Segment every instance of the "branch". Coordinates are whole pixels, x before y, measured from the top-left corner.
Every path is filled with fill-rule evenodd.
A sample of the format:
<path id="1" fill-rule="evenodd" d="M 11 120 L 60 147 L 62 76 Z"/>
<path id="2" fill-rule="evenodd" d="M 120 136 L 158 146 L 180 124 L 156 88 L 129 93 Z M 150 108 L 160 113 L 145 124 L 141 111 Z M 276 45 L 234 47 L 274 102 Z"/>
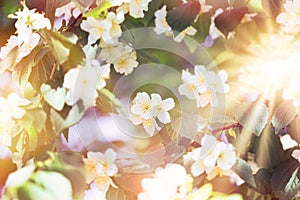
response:
<path id="1" fill-rule="evenodd" d="M 235 123 L 233 124 L 225 125 L 225 126 L 212 130 L 212 134 L 217 134 L 219 132 L 231 129 L 232 128 L 242 127 L 239 123 Z"/>

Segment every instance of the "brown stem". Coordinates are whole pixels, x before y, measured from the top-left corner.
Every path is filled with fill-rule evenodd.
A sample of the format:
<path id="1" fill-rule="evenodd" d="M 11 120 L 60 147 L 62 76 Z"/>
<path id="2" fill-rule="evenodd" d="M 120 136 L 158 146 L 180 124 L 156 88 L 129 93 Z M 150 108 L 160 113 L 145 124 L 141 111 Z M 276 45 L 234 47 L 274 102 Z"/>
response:
<path id="1" fill-rule="evenodd" d="M 235 123 L 233 124 L 225 125 L 225 126 L 212 130 L 212 134 L 217 134 L 217 133 L 222 131 L 232 129 L 230 128 L 242 127 L 239 123 Z"/>
<path id="2" fill-rule="evenodd" d="M 49 79 L 52 80 L 53 77 L 57 66 L 57 63 L 55 62 L 52 69 Z"/>

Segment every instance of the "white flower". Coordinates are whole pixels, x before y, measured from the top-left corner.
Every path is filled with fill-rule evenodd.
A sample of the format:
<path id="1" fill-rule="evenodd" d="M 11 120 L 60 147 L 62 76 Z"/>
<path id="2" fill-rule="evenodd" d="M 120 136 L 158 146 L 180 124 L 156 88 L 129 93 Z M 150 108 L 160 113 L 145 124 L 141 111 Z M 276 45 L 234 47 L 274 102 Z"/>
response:
<path id="1" fill-rule="evenodd" d="M 14 47 L 18 46 L 18 41 L 17 36 L 13 35 L 11 35 L 7 42 L 5 46 L 1 47 L 0 55 L 0 59 L 3 61 L 4 61 L 6 57 L 7 57 L 9 53 Z"/>
<path id="2" fill-rule="evenodd" d="M 157 124 L 155 120 L 156 119 L 151 118 L 149 119 L 143 120 L 142 125 L 143 123 L 143 126 L 147 133 L 151 136 L 153 136 L 157 129 L 157 131 L 158 131 L 162 130 L 161 129 Z"/>
<path id="3" fill-rule="evenodd" d="M 216 162 L 218 167 L 223 170 L 227 170 L 229 169 L 235 164 L 236 160 L 236 154 L 234 150 L 234 147 L 230 144 L 226 144 L 223 142 L 218 142 L 213 151 L 216 151 L 218 154 L 217 160 Z"/>
<path id="4" fill-rule="evenodd" d="M 111 178 L 109 177 L 115 176 L 118 171 L 118 169 L 115 163 L 116 155 L 116 153 L 111 149 L 107 149 L 104 154 L 100 152 L 88 152 L 87 157 L 87 159 L 84 159 L 86 170 L 86 182 L 88 183 L 95 182 L 99 190 L 105 192 L 106 192 L 111 184 L 114 187 L 116 187 Z"/>
<path id="5" fill-rule="evenodd" d="M 112 22 L 108 20 L 98 19 L 93 18 L 95 17 L 88 17 L 87 20 L 83 20 L 80 26 L 82 30 L 83 30 L 89 33 L 88 40 L 88 44 L 93 44 L 99 39 L 103 39 L 104 42 L 110 43 L 112 42 L 112 38 L 110 35 L 110 31 L 112 26 Z"/>
<path id="6" fill-rule="evenodd" d="M 117 43 L 116 45 L 112 46 L 110 45 L 104 46 L 100 53 L 100 58 L 104 60 L 109 63 L 113 64 L 115 71 L 122 74 L 126 75 L 130 74 L 139 63 L 135 60 L 137 59 L 136 53 L 133 48 L 129 46 L 122 43 Z"/>
<path id="7" fill-rule="evenodd" d="M 198 84 L 196 76 L 191 74 L 188 70 L 183 70 L 182 72 L 182 76 L 181 78 L 184 83 L 180 85 L 178 89 L 180 94 L 185 96 L 190 99 L 196 99 L 199 95 L 197 89 Z"/>
<path id="8" fill-rule="evenodd" d="M 30 54 L 30 52 L 39 44 L 40 37 L 35 31 L 46 28 L 47 29 L 51 29 L 50 20 L 44 17 L 44 14 L 37 13 L 35 9 L 29 10 L 22 0 L 23 9 L 22 11 L 18 11 L 13 15 L 9 15 L 10 18 L 17 19 L 15 26 L 17 30 L 17 36 L 11 36 L 6 47 L 1 49 L 0 56 L 2 60 L 10 51 L 13 47 L 18 46 L 19 48 L 18 56 L 16 61 L 18 61 L 22 58 Z"/>
<path id="9" fill-rule="evenodd" d="M 296 161 L 297 159 L 300 164 L 300 150 L 298 149 L 294 150 L 292 153 L 292 157 L 296 159 Z"/>
<path id="10" fill-rule="evenodd" d="M 96 67 L 94 63 L 94 69 L 95 67 L 97 68 L 98 67 L 100 75 L 100 77 L 98 79 L 97 86 L 97 90 L 100 90 L 106 86 L 106 82 L 105 79 L 109 79 L 110 75 L 109 77 L 110 71 L 110 64 L 107 64 L 100 66 L 100 64 L 97 60 Z"/>
<path id="11" fill-rule="evenodd" d="M 124 13 L 130 12 L 129 13 L 130 15 L 135 18 L 143 18 L 144 16 L 144 11 L 148 11 L 148 4 L 153 0 L 125 0 L 126 4 L 123 4 L 123 6 L 119 7 L 119 9 L 124 11 Z"/>
<path id="12" fill-rule="evenodd" d="M 194 72 L 196 77 L 197 83 L 196 87 L 198 92 L 201 93 L 205 92 L 213 82 L 215 78 L 215 73 L 211 71 L 207 71 L 205 67 L 202 65 L 196 65 L 194 68 Z"/>
<path id="13" fill-rule="evenodd" d="M 56 19 L 56 27 L 57 29 L 61 28 L 63 20 L 64 20 L 67 25 L 72 17 L 77 18 L 81 13 L 80 9 L 78 8 L 77 7 L 74 2 L 71 1 L 71 2 L 61 7 L 55 9 L 55 17 L 61 18 L 60 19 Z"/>
<path id="14" fill-rule="evenodd" d="M 235 163 L 236 161 L 236 154 L 234 150 L 234 147 L 230 144 L 226 144 L 223 142 L 218 142 L 208 153 L 204 158 L 201 158 L 202 150 L 203 150 L 206 137 L 202 137 L 204 138 L 201 141 L 201 147 L 196 149 L 192 151 L 194 162 L 191 167 L 191 171 L 193 175 L 194 176 L 198 176 L 204 173 L 204 172 L 208 175 L 208 179 L 210 180 L 214 178 L 214 177 L 218 175 L 223 176 L 223 175 L 232 176 L 237 182 L 241 181 L 237 179 L 237 175 L 232 174 L 231 169 Z"/>
<path id="15" fill-rule="evenodd" d="M 228 77 L 227 73 L 222 69 L 217 75 L 212 71 L 207 71 L 205 67 L 201 65 L 196 65 L 194 69 L 195 76 L 187 71 L 182 70 L 182 79 L 184 83 L 180 85 L 178 89 L 180 94 L 186 96 L 190 99 L 195 99 L 198 109 L 199 107 L 203 108 L 209 104 L 215 108 L 218 104 L 217 92 L 221 93 L 225 93 L 229 91 L 229 86 L 225 83 Z"/>
<path id="16" fill-rule="evenodd" d="M 19 54 L 17 59 L 19 60 L 24 57 L 30 54 L 30 53 L 38 44 L 40 40 L 40 35 L 39 35 L 36 33 L 32 33 L 32 34 L 28 36 L 28 41 L 21 44 L 18 46 L 20 47 Z"/>
<path id="17" fill-rule="evenodd" d="M 121 6 L 123 3 L 131 1 L 129 0 L 110 0 L 111 5 L 114 6 Z"/>
<path id="18" fill-rule="evenodd" d="M 155 93 L 151 94 L 151 102 L 153 109 L 153 116 L 155 117 L 157 116 L 159 120 L 160 121 L 165 124 L 171 122 L 171 118 L 168 112 L 169 111 L 175 107 L 174 99 L 170 98 L 168 98 L 164 100 L 162 100 L 161 96 L 158 94 Z"/>
<path id="19" fill-rule="evenodd" d="M 165 5 L 160 9 L 158 10 L 154 13 L 155 17 L 155 26 L 154 30 L 158 35 L 161 34 L 165 33 L 167 36 L 171 36 L 173 35 L 172 30 L 172 29 L 169 25 L 166 20 L 167 13 L 166 9 L 166 5 Z M 173 37 L 174 41 L 179 42 L 180 42 L 184 39 L 185 35 L 189 35 L 191 36 L 195 35 L 197 31 L 194 27 L 190 26 L 189 26 L 178 34 L 177 36 L 173 36 Z"/>
<path id="20" fill-rule="evenodd" d="M 211 106 L 216 107 L 218 104 L 218 100 L 215 90 L 214 90 L 211 88 L 210 88 L 205 91 L 205 92 L 200 95 L 198 99 L 196 99 L 197 107 L 199 107 L 203 108 L 209 104 L 211 104 Z"/>
<path id="21" fill-rule="evenodd" d="M 153 178 L 144 178 L 142 181 L 142 186 L 144 191 L 138 194 L 138 200 L 157 200 L 178 199 L 182 199 L 179 197 L 186 197 L 187 193 L 192 187 L 192 180 L 190 176 L 186 172 L 184 167 L 178 164 L 169 164 L 163 169 L 156 169 L 155 174 Z"/>
<path id="22" fill-rule="evenodd" d="M 116 72 L 126 75 L 131 74 L 134 69 L 134 68 L 138 66 L 139 64 L 136 60 L 137 58 L 136 53 L 134 50 L 133 52 L 126 54 L 120 57 L 116 60 L 113 63 L 114 68 Z"/>
<path id="23" fill-rule="evenodd" d="M 146 92 L 138 92 L 136 96 L 134 100 L 133 99 L 133 104 L 130 109 L 132 113 L 139 116 L 144 119 L 150 119 L 153 117 L 152 112 L 152 108 L 151 104 L 150 97 Z"/>
<path id="24" fill-rule="evenodd" d="M 300 81 L 297 79 L 292 79 L 290 82 L 289 87 L 284 90 L 282 96 L 283 99 L 288 100 L 292 100 L 294 105 L 295 107 L 296 105 L 296 107 L 300 105 L 300 86 L 299 88 Z"/>
<path id="25" fill-rule="evenodd" d="M 176 42 L 180 42 L 178 43 L 182 42 L 185 36 L 186 35 L 193 36 L 197 33 L 197 29 L 193 28 L 195 27 L 190 26 L 188 27 L 182 31 L 175 37 L 174 36 L 174 41 Z"/>
<path id="26" fill-rule="evenodd" d="M 33 31 L 42 29 L 46 28 L 47 29 L 51 29 L 51 27 L 50 20 L 44 17 L 44 14 L 36 13 L 36 9 L 29 10 L 27 6 L 26 7 L 25 2 L 20 2 L 23 6 L 23 10 L 21 11 L 16 12 L 15 15 L 9 15 L 10 18 L 17 19 L 15 26 L 17 30 L 18 34 L 18 42 L 20 46 L 23 42 L 25 43 L 29 43 Z"/>
<path id="27" fill-rule="evenodd" d="M 87 67 L 72 69 L 66 73 L 64 80 L 63 87 L 67 88 L 68 90 L 66 98 L 66 103 L 71 106 L 77 103 L 78 100 L 83 100 L 83 104 L 87 107 L 94 106 L 95 104 L 95 100 L 98 95 L 96 89 L 101 89 L 105 85 L 104 81 L 104 77 L 107 77 L 109 72 L 109 64 L 101 67 Z"/>
<path id="28" fill-rule="evenodd" d="M 223 37 L 225 37 L 223 33 L 216 27 L 215 22 L 215 18 L 222 13 L 223 13 L 223 10 L 220 8 L 216 10 L 214 15 L 211 18 L 211 23 L 209 29 L 209 34 L 213 40 L 214 40 L 222 36 Z"/>
<path id="29" fill-rule="evenodd" d="M 166 5 L 164 5 L 161 9 L 157 10 L 154 14 L 155 16 L 155 26 L 154 30 L 157 34 L 170 33 L 170 31 L 172 31 L 171 27 L 168 24 L 166 20 L 167 13 L 166 9 Z"/>
<path id="30" fill-rule="evenodd" d="M 31 103 L 29 100 L 22 98 L 18 95 L 15 93 L 11 93 L 6 99 L 2 97 L 0 97 L 0 110 L 1 118 L 0 116 L 2 122 L 8 122 L 12 120 L 13 119 L 21 119 L 24 115 L 26 111 L 21 107 L 24 106 L 31 104 Z"/>
<path id="31" fill-rule="evenodd" d="M 283 29 L 284 32 L 295 34 L 299 33 L 300 29 L 300 15 L 299 17 L 300 11 L 300 1 L 298 0 L 287 0 L 284 5 L 285 12 L 280 13 L 277 17 L 276 19 L 277 23 L 281 24 L 284 26 Z"/>
<path id="32" fill-rule="evenodd" d="M 192 153 L 192 157 L 193 161 L 196 161 L 192 164 L 191 168 L 191 172 L 194 177 L 198 176 L 202 174 L 206 171 L 207 166 L 204 164 L 203 160 L 199 159 L 200 151 L 201 153 L 201 148 L 196 148 Z"/>
<path id="33" fill-rule="evenodd" d="M 226 71 L 225 70 L 221 70 L 221 72 L 220 70 L 215 78 L 214 82 L 212 84 L 212 88 L 213 86 L 214 90 L 220 93 L 226 93 L 228 92 L 230 88 L 229 87 L 226 83 L 227 79 L 228 79 L 228 75 Z"/>
<path id="34" fill-rule="evenodd" d="M 211 5 L 207 5 L 206 2 L 206 0 L 199 0 L 199 2 L 201 6 L 201 11 L 199 12 L 204 13 L 209 12 L 212 7 Z"/>
<path id="35" fill-rule="evenodd" d="M 139 92 L 136 96 L 132 102 L 132 107 L 131 105 L 129 119 L 131 120 L 133 124 L 138 125 L 142 124 L 147 133 L 151 136 L 153 136 L 156 131 L 160 131 L 161 129 L 158 125 L 156 121 L 156 117 L 161 123 L 165 124 L 169 123 L 171 120 L 171 118 L 168 112 L 169 111 L 175 107 L 174 99 L 170 98 L 163 100 L 159 94 L 153 93 L 151 95 L 151 100 L 149 95 L 145 92 Z"/>
<path id="36" fill-rule="evenodd" d="M 5 59 L 6 58 L 12 49 L 18 46 L 19 48 L 18 52 L 17 50 L 18 56 L 17 54 L 16 62 L 20 61 L 21 59 L 30 54 L 30 53 L 38 44 L 40 40 L 40 36 L 36 33 L 30 33 L 27 38 L 26 42 L 23 41 L 19 42 L 18 37 L 18 36 L 13 35 L 9 38 L 7 43 L 5 46 L 1 47 L 0 55 L 0 59 L 1 59 L 3 63 Z"/>
<path id="37" fill-rule="evenodd" d="M 61 87 L 63 88 L 58 87 L 57 89 L 52 89 L 49 85 L 45 84 L 43 84 L 40 89 L 43 96 L 46 102 L 54 108 L 59 111 L 61 111 L 63 108 L 65 103 L 66 95 L 66 88 Z"/>
<path id="38" fill-rule="evenodd" d="M 282 145 L 284 151 L 285 150 L 290 149 L 295 147 L 299 145 L 298 144 L 294 139 L 293 140 L 289 134 L 287 134 L 285 135 L 281 137 L 280 136 L 280 141 Z"/>
<path id="39" fill-rule="evenodd" d="M 120 24 L 124 21 L 124 14 L 122 11 L 117 14 L 116 14 L 113 12 L 109 12 L 107 15 L 106 19 L 111 22 L 112 26 L 110 30 L 110 35 L 116 43 L 117 41 L 117 39 L 121 36 L 122 32 Z"/>
<path id="40" fill-rule="evenodd" d="M 156 131 L 160 131 L 161 129 L 158 125 L 154 118 L 146 119 L 141 118 L 139 115 L 136 115 L 131 113 L 129 116 L 129 118 L 132 122 L 134 125 L 138 125 L 142 124 L 142 125 L 147 133 L 148 135 L 153 136 Z"/>

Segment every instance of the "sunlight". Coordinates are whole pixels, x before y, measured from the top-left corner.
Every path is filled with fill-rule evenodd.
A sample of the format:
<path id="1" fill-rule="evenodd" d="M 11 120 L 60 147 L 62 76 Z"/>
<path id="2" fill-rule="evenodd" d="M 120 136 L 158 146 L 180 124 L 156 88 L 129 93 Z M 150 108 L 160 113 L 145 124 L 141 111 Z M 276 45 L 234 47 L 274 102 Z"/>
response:
<path id="1" fill-rule="evenodd" d="M 264 43 L 260 45 L 256 45 L 249 48 L 250 52 L 251 52 L 256 56 L 246 64 L 241 70 L 241 72 L 238 78 L 240 82 L 244 83 L 245 87 L 253 88 L 257 89 L 259 93 L 269 100 L 273 99 L 277 93 L 289 86 L 291 80 L 296 79 L 300 72 L 300 58 L 299 56 L 300 50 L 298 46 L 294 41 L 292 44 L 292 38 L 288 36 L 278 35 L 271 35 L 268 40 Z"/>

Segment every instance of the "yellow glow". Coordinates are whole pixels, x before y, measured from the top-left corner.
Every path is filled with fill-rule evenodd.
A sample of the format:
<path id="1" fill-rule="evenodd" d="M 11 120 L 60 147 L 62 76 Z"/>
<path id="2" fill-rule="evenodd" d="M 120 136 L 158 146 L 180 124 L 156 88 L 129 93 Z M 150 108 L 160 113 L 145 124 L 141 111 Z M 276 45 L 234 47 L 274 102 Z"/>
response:
<path id="1" fill-rule="evenodd" d="M 239 81 L 252 88 L 256 89 L 268 99 L 270 100 L 275 97 L 276 92 L 287 87 L 291 79 L 299 78 L 300 74 L 300 52 L 299 43 L 294 41 L 292 37 L 288 36 L 278 35 L 272 35 L 265 43 L 258 45 L 253 46 L 248 49 L 252 52 L 254 56 L 251 60 L 245 62 L 245 65 L 239 77 Z"/>

